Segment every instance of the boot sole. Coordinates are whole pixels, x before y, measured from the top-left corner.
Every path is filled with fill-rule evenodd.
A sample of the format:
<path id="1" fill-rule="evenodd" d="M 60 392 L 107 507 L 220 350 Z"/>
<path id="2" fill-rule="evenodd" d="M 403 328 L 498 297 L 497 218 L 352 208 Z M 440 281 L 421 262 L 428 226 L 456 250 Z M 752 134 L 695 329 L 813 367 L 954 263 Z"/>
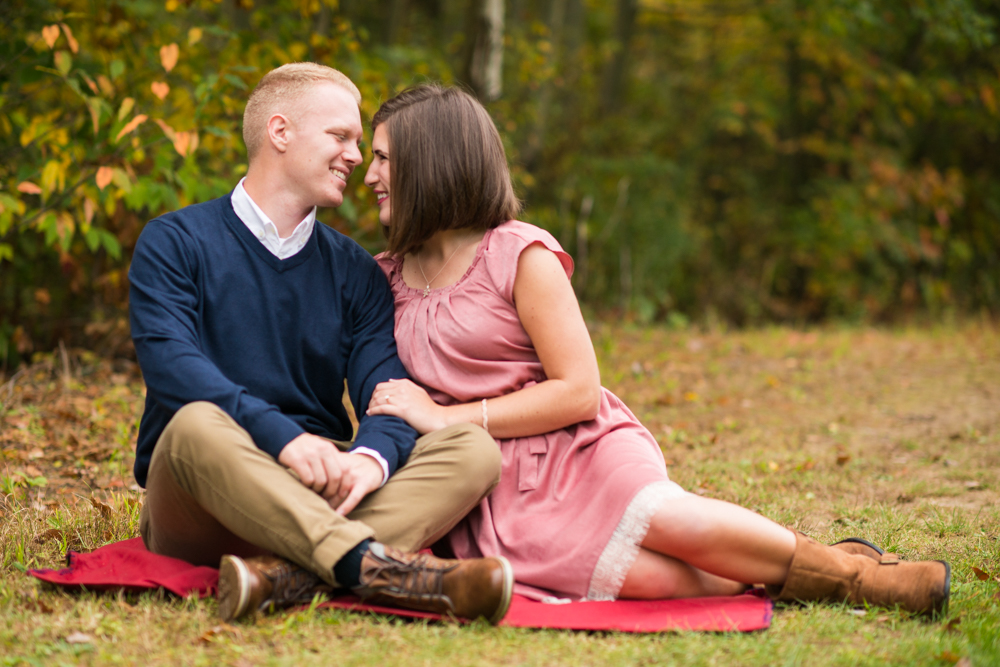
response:
<path id="1" fill-rule="evenodd" d="M 218 592 L 219 614 L 223 621 L 229 622 L 245 614 L 249 605 L 250 593 L 250 572 L 244 561 L 237 556 L 226 555 L 221 558 L 219 573 L 219 587 Z"/>
<path id="2" fill-rule="evenodd" d="M 500 562 L 502 567 L 504 579 L 502 596 L 500 605 L 489 621 L 491 624 L 496 625 L 502 620 L 508 611 L 512 600 L 514 580 L 514 576 L 512 567 L 507 559 L 501 555 L 496 557 Z"/>
<path id="3" fill-rule="evenodd" d="M 938 616 L 942 616 L 946 614 L 948 610 L 950 599 L 950 590 L 951 570 L 949 562 L 939 560 L 945 567 L 946 571 L 944 587 L 944 596 L 942 602 L 932 612 L 933 615 Z"/>

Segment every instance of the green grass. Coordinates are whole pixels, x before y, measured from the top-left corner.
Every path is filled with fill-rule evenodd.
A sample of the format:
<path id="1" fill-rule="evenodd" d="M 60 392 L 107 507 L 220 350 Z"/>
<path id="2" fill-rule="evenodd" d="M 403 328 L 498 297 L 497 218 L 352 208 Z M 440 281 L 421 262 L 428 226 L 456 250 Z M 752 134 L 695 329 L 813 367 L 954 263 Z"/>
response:
<path id="1" fill-rule="evenodd" d="M 1000 332 L 982 325 L 926 330 L 830 329 L 806 332 L 777 328 L 760 331 L 719 333 L 596 325 L 592 329 L 606 385 L 626 401 L 660 441 L 673 479 L 690 490 L 740 503 L 827 542 L 858 534 L 908 558 L 948 559 L 953 569 L 951 611 L 933 623 L 890 610 L 853 610 L 841 605 L 778 606 L 770 630 L 745 635 L 681 633 L 650 635 L 541 631 L 400 621 L 318 608 L 220 626 L 214 600 L 181 600 L 161 594 L 68 593 L 41 585 L 22 572 L 26 567 L 59 567 L 68 548 L 83 550 L 135 535 L 141 492 L 130 489 L 131 444 L 143 394 L 135 368 L 76 355 L 68 387 L 64 370 L 45 357 L 10 388 L 0 388 L 0 480 L 4 494 L 0 531 L 0 664 L 93 664 L 368 665 L 376 661 L 409 664 L 927 665 L 1000 665 L 1000 507 Z"/>

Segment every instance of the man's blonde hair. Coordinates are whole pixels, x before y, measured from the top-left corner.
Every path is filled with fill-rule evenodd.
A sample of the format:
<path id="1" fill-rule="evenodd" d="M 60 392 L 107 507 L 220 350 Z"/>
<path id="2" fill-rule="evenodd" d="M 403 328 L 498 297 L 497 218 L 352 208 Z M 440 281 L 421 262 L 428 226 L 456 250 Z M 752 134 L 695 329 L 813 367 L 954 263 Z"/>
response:
<path id="1" fill-rule="evenodd" d="M 345 75 L 336 69 L 310 62 L 287 63 L 267 73 L 259 82 L 251 94 L 245 107 L 243 123 L 243 136 L 248 155 L 248 161 L 252 161 L 264 142 L 268 120 L 275 113 L 282 111 L 289 113 L 288 105 L 315 83 L 327 81 L 339 86 L 351 94 L 360 107 L 361 95 L 356 85 Z"/>

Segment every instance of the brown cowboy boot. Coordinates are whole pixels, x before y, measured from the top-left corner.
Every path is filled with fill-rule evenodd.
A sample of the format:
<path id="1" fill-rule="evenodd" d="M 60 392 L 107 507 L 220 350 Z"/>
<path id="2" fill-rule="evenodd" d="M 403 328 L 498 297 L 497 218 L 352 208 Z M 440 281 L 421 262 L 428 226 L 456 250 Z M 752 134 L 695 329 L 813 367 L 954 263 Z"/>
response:
<path id="1" fill-rule="evenodd" d="M 942 613 L 947 609 L 950 591 L 950 565 L 943 561 L 904 562 L 894 558 L 883 558 L 879 563 L 868 557 L 850 554 L 823 544 L 796 532 L 796 548 L 787 578 L 783 585 L 770 585 L 765 587 L 768 595 L 777 600 L 813 601 L 817 600 L 840 601 L 889 607 L 898 606 L 910 612 L 927 615 Z"/>
<path id="2" fill-rule="evenodd" d="M 829 546 L 850 554 L 864 556 L 880 562 L 885 558 L 899 560 L 899 558 L 896 554 L 886 552 L 878 546 L 866 540 L 856 537 L 850 537 Z"/>
<path id="3" fill-rule="evenodd" d="M 317 593 L 328 593 L 333 590 L 315 574 L 279 557 L 273 556 L 263 556 L 244 559 L 231 555 L 221 557 L 218 591 L 219 614 L 223 621 L 230 621 L 252 612 L 262 611 L 270 607 L 278 609 L 309 603 Z"/>
<path id="4" fill-rule="evenodd" d="M 373 541 L 362 559 L 360 585 L 353 590 L 367 603 L 383 604 L 468 618 L 484 617 L 494 624 L 502 620 L 510 605 L 514 581 L 511 567 L 508 561 L 502 557 L 462 560 L 446 560 L 427 554 L 406 553 Z"/>

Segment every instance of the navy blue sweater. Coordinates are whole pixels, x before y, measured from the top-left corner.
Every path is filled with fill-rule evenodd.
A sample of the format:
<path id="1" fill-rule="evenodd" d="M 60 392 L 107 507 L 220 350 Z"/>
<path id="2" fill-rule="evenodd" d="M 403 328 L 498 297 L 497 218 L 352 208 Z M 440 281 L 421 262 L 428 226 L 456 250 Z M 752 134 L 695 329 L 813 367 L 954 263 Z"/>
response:
<path id="1" fill-rule="evenodd" d="M 156 441 L 173 414 L 185 404 L 202 400 L 216 404 L 249 433 L 258 447 L 276 459 L 286 444 L 304 432 L 339 440 L 351 440 L 353 429 L 342 401 L 345 378 L 360 420 L 355 445 L 374 449 L 386 459 L 391 474 L 405 463 L 415 444 L 416 432 L 398 418 L 363 415 L 377 382 L 407 376 L 395 349 L 393 300 L 385 278 L 372 257 L 355 242 L 318 222 L 303 249 L 282 261 L 269 252 L 236 215 L 229 196 L 169 213 L 148 223 L 138 239 L 129 272 L 131 331 L 148 394 L 139 430 L 134 474 L 143 487 Z"/>

